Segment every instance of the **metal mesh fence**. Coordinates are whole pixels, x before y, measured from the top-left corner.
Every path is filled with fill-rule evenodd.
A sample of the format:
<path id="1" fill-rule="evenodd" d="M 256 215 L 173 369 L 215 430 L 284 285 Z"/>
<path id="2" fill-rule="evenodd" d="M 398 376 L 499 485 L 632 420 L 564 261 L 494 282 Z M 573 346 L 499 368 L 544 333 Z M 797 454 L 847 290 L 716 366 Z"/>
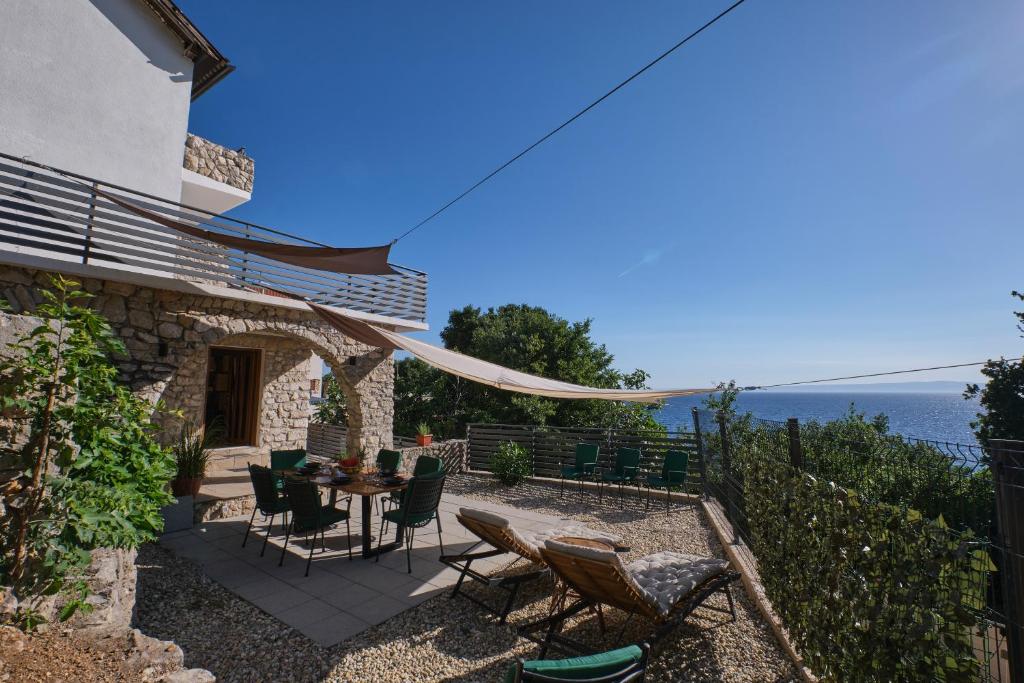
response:
<path id="1" fill-rule="evenodd" d="M 957 549 L 943 570 L 929 580 L 933 588 L 920 597 L 921 605 L 906 610 L 924 620 L 933 601 L 953 598 L 968 626 L 950 624 L 941 636 L 960 641 L 967 636 L 976 661 L 961 680 L 984 681 L 1024 680 L 1010 675 L 1024 676 L 1019 606 L 1024 595 L 1024 562 L 1018 550 L 1024 547 L 1024 443 L 1008 442 L 996 449 L 964 444 L 905 438 L 867 424 L 778 422 L 746 415 L 729 417 L 707 411 L 694 411 L 695 430 L 706 468 L 705 492 L 722 506 L 738 540 L 746 543 L 756 556 L 765 543 L 781 544 L 802 543 L 806 539 L 792 538 L 802 530 L 780 527 L 772 538 L 757 538 L 757 529 L 776 529 L 763 520 L 749 519 L 751 495 L 766 492 L 748 491 L 750 473 L 757 467 L 788 468 L 853 493 L 857 501 L 900 513 L 891 518 L 933 520 L 941 538 Z M 903 550 L 895 529 L 891 538 L 879 542 L 878 568 L 886 567 L 870 580 L 890 583 L 871 595 L 892 596 L 923 576 L 901 577 L 892 560 Z M 844 535 L 817 528 L 812 532 L 830 538 L 834 546 L 820 545 L 821 552 L 850 553 L 836 539 Z M 820 557 L 821 563 L 840 562 L 843 557 Z M 775 491 L 773 495 L 787 497 L 791 492 Z M 888 614 L 897 613 L 890 604 Z"/>

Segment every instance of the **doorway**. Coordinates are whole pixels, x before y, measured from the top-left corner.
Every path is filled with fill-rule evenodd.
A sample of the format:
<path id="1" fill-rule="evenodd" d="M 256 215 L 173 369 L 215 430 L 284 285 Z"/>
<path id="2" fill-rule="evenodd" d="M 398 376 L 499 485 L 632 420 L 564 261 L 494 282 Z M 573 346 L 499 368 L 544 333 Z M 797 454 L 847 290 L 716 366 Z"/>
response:
<path id="1" fill-rule="evenodd" d="M 205 421 L 207 428 L 219 426 L 222 431 L 221 445 L 225 447 L 238 446 L 255 446 L 258 420 L 261 353 L 260 349 L 222 348 L 211 348 L 208 367 Z"/>

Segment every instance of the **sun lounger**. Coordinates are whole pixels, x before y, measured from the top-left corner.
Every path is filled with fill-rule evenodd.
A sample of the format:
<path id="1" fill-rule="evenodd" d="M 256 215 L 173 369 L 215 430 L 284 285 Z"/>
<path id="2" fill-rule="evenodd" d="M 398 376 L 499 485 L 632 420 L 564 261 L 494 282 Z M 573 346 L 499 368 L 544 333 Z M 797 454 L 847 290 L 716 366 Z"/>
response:
<path id="1" fill-rule="evenodd" d="M 501 610 L 495 609 L 471 595 L 465 593 L 461 594 L 499 617 L 500 623 L 504 623 L 521 586 L 525 583 L 541 578 L 549 572 L 540 551 L 548 539 L 568 536 L 599 539 L 615 546 L 621 545 L 621 538 L 597 532 L 577 523 L 567 523 L 538 531 L 516 529 L 507 518 L 488 512 L 471 508 L 461 508 L 455 518 L 467 529 L 481 540 L 466 551 L 457 555 L 442 555 L 440 561 L 460 571 L 460 576 L 453 590 L 451 597 L 459 595 L 465 577 L 490 587 L 497 587 L 510 592 Z M 502 577 L 491 578 L 471 568 L 473 562 L 500 556 L 507 553 L 516 555 L 532 564 L 535 568 L 525 573 Z M 477 548 L 485 543 L 494 549 L 476 552 Z"/>
<path id="2" fill-rule="evenodd" d="M 680 623 L 699 606 L 728 613 L 735 619 L 735 609 L 729 586 L 741 576 L 729 568 L 726 560 L 699 557 L 665 550 L 625 564 L 614 551 L 563 543 L 549 538 L 540 553 L 544 561 L 554 574 L 579 597 L 572 604 L 558 612 L 520 628 L 520 634 L 541 645 L 540 658 L 544 657 L 549 647 L 555 645 L 571 653 L 590 653 L 592 649 L 559 633 L 566 620 L 585 609 L 605 605 L 617 608 L 648 621 L 654 627 L 649 642 L 655 643 Z M 719 592 L 725 593 L 728 603 L 728 611 L 702 604 L 708 597 Z M 547 628 L 543 638 L 533 635 Z"/>

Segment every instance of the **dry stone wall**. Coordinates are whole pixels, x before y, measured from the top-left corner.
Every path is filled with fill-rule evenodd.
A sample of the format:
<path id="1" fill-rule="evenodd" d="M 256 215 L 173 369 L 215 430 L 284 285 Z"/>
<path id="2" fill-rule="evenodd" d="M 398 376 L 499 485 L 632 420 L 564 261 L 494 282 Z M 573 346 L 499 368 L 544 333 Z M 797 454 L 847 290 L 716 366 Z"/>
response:
<path id="1" fill-rule="evenodd" d="M 245 153 L 244 149 L 232 150 L 190 133 L 186 139 L 183 165 L 186 169 L 247 192 L 252 192 L 254 177 L 254 160 Z"/>
<path id="2" fill-rule="evenodd" d="M 148 288 L 119 282 L 85 279 L 82 286 L 96 297 L 89 302 L 109 320 L 126 345 L 127 354 L 116 361 L 133 390 L 150 400 L 163 399 L 168 407 L 182 410 L 185 419 L 201 424 L 205 404 L 207 365 L 210 346 L 249 346 L 264 349 L 263 399 L 258 428 L 260 447 L 303 447 L 309 410 L 307 365 L 311 351 L 323 358 L 337 374 L 348 402 L 348 448 L 352 453 L 363 447 L 370 453 L 392 444 L 394 366 L 391 352 L 357 343 L 329 327 L 311 312 L 275 307 L 260 303 Z M 39 292 L 48 283 L 47 273 L 15 268 L 0 268 L 0 289 L 12 312 L 0 314 L 0 353 L 23 327 L 41 298 Z M 177 418 L 164 417 L 168 436 L 177 430 Z"/>

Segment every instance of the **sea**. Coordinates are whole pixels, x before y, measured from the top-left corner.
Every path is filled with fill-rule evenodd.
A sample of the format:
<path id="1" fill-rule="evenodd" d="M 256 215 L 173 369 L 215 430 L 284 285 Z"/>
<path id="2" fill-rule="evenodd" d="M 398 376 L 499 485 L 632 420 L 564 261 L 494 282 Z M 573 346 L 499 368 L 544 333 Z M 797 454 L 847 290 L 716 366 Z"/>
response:
<path id="1" fill-rule="evenodd" d="M 793 416 L 803 421 L 825 421 L 843 417 L 852 407 L 870 417 L 882 412 L 889 417 L 890 432 L 916 438 L 973 445 L 977 442 L 970 423 L 981 409 L 977 400 L 965 400 L 960 393 L 944 392 L 915 392 L 823 391 L 819 392 L 748 391 L 740 393 L 737 402 L 737 410 L 742 413 L 749 412 L 759 418 L 783 421 Z M 692 430 L 691 408 L 703 408 L 702 397 L 672 397 L 656 415 L 657 420 L 670 430 L 681 429 Z"/>

